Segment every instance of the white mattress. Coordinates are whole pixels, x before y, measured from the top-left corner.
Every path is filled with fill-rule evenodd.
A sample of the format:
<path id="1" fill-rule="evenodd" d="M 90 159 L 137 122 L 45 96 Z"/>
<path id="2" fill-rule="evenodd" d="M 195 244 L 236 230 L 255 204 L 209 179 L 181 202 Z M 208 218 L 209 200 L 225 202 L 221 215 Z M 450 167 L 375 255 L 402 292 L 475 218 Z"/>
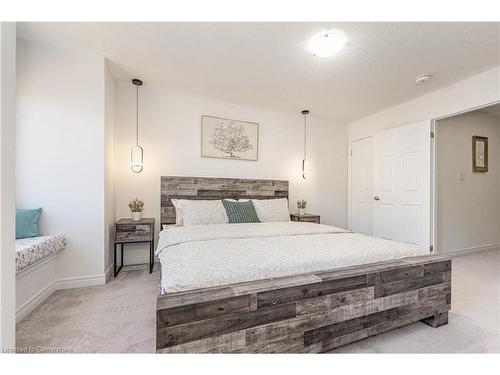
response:
<path id="1" fill-rule="evenodd" d="M 159 257 L 161 264 L 161 292 L 182 291 L 235 283 L 332 269 L 428 254 L 428 249 L 419 249 L 413 245 L 362 235 L 331 226 L 308 223 L 288 222 L 270 223 L 227 224 L 172 227 L 162 231 L 156 253 Z"/>

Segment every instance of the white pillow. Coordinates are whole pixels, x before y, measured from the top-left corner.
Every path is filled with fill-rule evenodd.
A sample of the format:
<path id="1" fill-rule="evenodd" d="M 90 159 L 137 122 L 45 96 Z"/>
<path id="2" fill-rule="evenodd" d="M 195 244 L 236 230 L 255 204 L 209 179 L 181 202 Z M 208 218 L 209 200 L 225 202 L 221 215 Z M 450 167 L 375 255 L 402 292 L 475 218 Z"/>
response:
<path id="1" fill-rule="evenodd" d="M 264 199 L 258 200 L 252 199 L 253 204 L 258 217 L 261 222 L 279 222 L 290 221 L 290 215 L 288 207 L 288 200 L 285 198 L 281 198 L 279 199 Z"/>
<path id="2" fill-rule="evenodd" d="M 184 201 L 185 200 L 177 199 L 171 199 L 171 201 L 175 208 L 176 220 L 175 225 L 178 226 L 183 226 L 183 222 L 181 208 L 182 201 Z"/>
<path id="3" fill-rule="evenodd" d="M 176 209 L 176 226 L 184 226 L 208 224 L 222 224 L 229 223 L 227 215 L 221 200 L 194 200 L 172 199 L 172 203 Z"/>
<path id="4" fill-rule="evenodd" d="M 169 230 L 167 229 L 177 226 L 174 224 L 162 224 L 162 230 Z"/>

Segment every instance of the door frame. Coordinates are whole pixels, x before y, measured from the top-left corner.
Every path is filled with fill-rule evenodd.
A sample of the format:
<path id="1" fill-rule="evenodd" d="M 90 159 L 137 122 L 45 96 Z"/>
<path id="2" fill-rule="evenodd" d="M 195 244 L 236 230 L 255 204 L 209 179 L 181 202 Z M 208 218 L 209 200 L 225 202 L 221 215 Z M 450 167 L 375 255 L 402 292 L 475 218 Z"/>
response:
<path id="1" fill-rule="evenodd" d="M 431 126 L 431 132 L 435 135 L 431 139 L 431 153 L 430 157 L 431 163 L 430 170 L 431 168 L 430 184 L 431 182 L 430 223 L 431 226 L 430 231 L 430 244 L 433 249 L 433 253 L 439 253 L 438 249 L 436 249 L 437 225 L 437 203 L 438 199 L 437 192 L 437 155 L 438 121 L 484 108 L 494 105 L 500 104 L 500 99 L 458 111 L 431 118 L 430 120 Z M 371 135 L 353 138 L 348 138 L 348 216 L 347 220 L 348 226 L 348 230 L 352 228 L 351 224 L 352 212 L 352 185 L 351 181 L 352 165 L 352 142 L 368 138 L 373 137 L 373 133 Z M 399 126 L 402 126 L 406 124 L 402 124 L 387 128 L 388 129 Z M 379 129 L 383 131 L 387 129 Z"/>
<path id="2" fill-rule="evenodd" d="M 438 128 L 438 122 L 441 120 L 475 111 L 484 108 L 494 105 L 500 104 L 500 100 L 496 100 L 491 102 L 466 109 L 431 119 L 431 131 L 434 135 L 431 139 L 431 200 L 430 204 L 431 210 L 431 231 L 430 229 L 431 236 L 430 243 L 433 248 L 433 253 L 441 253 L 436 249 L 437 235 L 437 203 L 438 201 L 437 184 L 438 175 L 437 170 L 437 146 L 439 133 Z"/>

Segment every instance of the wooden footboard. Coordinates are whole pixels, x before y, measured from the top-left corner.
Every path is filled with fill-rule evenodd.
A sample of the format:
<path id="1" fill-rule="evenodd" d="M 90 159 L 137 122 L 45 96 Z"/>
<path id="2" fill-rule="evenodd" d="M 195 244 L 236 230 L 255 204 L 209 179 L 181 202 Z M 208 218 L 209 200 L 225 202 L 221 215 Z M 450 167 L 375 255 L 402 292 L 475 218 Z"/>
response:
<path id="1" fill-rule="evenodd" d="M 326 352 L 343 345 L 420 320 L 436 328 L 447 323 L 451 300 L 451 261 L 443 257 L 429 256 L 293 276 L 169 294 L 157 298 L 157 351 L 164 353 L 293 353 Z"/>

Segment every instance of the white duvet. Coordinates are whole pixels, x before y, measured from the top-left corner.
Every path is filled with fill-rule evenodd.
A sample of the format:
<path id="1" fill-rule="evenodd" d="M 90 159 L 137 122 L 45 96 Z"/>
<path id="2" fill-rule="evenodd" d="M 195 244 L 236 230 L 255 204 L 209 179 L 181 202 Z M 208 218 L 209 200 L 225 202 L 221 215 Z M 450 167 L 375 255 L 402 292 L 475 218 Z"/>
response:
<path id="1" fill-rule="evenodd" d="M 297 274 L 331 269 L 427 254 L 427 249 L 420 250 L 414 245 L 367 236 L 330 226 L 309 223 L 288 222 L 199 225 L 194 226 L 172 227 L 161 231 L 156 253 L 161 263 L 161 292 L 173 292 Z"/>

